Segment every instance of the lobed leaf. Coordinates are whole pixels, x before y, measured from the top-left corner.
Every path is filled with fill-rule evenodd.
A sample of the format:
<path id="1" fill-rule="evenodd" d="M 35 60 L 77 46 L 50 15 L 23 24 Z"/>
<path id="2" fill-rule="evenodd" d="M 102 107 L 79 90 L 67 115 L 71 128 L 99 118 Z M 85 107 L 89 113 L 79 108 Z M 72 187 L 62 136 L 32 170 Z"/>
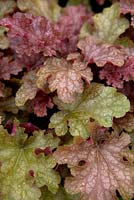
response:
<path id="1" fill-rule="evenodd" d="M 111 127 L 112 125 L 113 117 L 120 118 L 120 117 L 125 115 L 125 114 L 130 108 L 130 104 L 126 97 L 122 94 L 116 91 L 116 89 L 111 87 L 106 87 L 101 84 L 93 83 L 91 83 L 89 87 L 82 93 L 84 94 L 79 95 L 74 103 L 70 104 L 65 104 L 58 100 L 55 101 L 61 111 L 53 115 L 50 120 L 49 128 L 55 128 L 56 134 L 60 136 L 66 134 L 68 130 L 68 126 L 69 126 L 69 130 L 71 135 L 76 136 L 80 136 L 85 138 L 89 136 L 88 123 L 89 119 L 92 118 L 96 120 L 101 126 L 107 127 Z"/>
<path id="2" fill-rule="evenodd" d="M 36 148 L 44 149 L 49 146 L 52 149 L 56 148 L 59 141 L 56 137 L 55 140 L 52 135 L 44 135 L 44 131 L 35 131 L 32 136 L 28 137 L 27 133 L 24 133 L 24 129 L 16 125 L 16 134 L 12 135 L 8 134 L 7 130 L 0 126 L 0 160 L 1 164 L 0 177 L 1 182 L 0 183 L 0 190 L 2 199 L 7 200 L 7 199 L 22 200 L 34 199 L 35 200 L 39 199 L 41 193 L 39 188 L 47 184 L 49 190 L 52 192 L 57 192 L 58 186 L 60 179 L 58 174 L 52 169 L 56 164 L 55 158 L 51 155 L 44 156 L 43 154 L 36 155 L 35 152 Z"/>
<path id="3" fill-rule="evenodd" d="M 126 53 L 123 48 L 119 47 L 119 46 L 107 44 L 103 44 L 95 38 L 91 36 L 87 37 L 83 40 L 80 40 L 77 45 L 80 50 L 81 50 L 83 55 L 84 55 L 85 61 L 88 63 L 95 63 L 98 67 L 102 67 L 103 66 L 107 63 L 112 63 L 112 64 L 120 67 L 123 65 L 126 58 Z"/>
<path id="4" fill-rule="evenodd" d="M 116 189 L 121 194 L 124 200 L 127 200 L 133 197 L 134 191 L 134 182 L 133 165 L 129 162 L 123 160 L 123 156 L 121 153 L 127 146 L 130 142 L 129 135 L 125 134 L 120 135 L 122 136 L 111 136 L 111 138 L 106 139 L 106 137 L 97 138 L 97 143 L 92 144 L 88 141 L 85 141 L 79 144 L 75 144 L 68 146 L 63 146 L 59 147 L 55 154 L 54 154 L 57 160 L 58 164 L 67 164 L 71 171 L 72 177 L 67 177 L 65 181 L 65 187 L 67 192 L 74 194 L 81 193 L 81 200 L 108 200 L 118 199 L 116 195 Z"/>
<path id="5" fill-rule="evenodd" d="M 32 13 L 33 15 L 40 16 L 44 16 L 49 20 L 52 22 L 57 22 L 60 15 L 61 7 L 58 5 L 57 0 L 29 0 L 30 1 L 24 0 L 18 0 L 17 3 L 18 8 L 22 11 L 25 12 Z"/>
<path id="6" fill-rule="evenodd" d="M 47 59 L 42 68 L 38 71 L 37 75 L 38 77 L 37 82 L 37 86 L 41 89 L 43 89 L 45 84 L 48 83 L 50 91 L 53 92 L 56 90 L 57 90 L 58 98 L 62 100 L 62 101 L 66 103 L 70 103 L 74 101 L 75 99 L 75 94 L 78 93 L 82 93 L 82 92 L 84 88 L 83 78 L 89 84 L 92 79 L 92 73 L 90 69 L 86 65 L 79 63 L 74 63 L 72 64 L 64 59 L 54 58 L 51 58 Z"/>
<path id="7" fill-rule="evenodd" d="M 115 40 L 123 33 L 124 33 L 127 28 L 129 28 L 129 21 L 125 18 L 121 16 L 120 15 L 120 8 L 118 3 L 116 3 L 111 6 L 111 7 L 103 9 L 103 13 L 96 14 L 93 18 L 94 20 L 96 31 L 96 35 L 103 41 L 107 43 L 114 43 Z"/>

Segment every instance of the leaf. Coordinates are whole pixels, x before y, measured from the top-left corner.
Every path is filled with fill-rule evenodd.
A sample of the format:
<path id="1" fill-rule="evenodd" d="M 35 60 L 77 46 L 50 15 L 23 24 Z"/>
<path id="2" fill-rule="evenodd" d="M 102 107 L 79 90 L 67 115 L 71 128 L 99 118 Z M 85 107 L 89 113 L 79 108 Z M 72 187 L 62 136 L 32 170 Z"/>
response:
<path id="1" fill-rule="evenodd" d="M 134 28 L 134 15 L 131 19 L 131 26 L 133 26 Z"/>
<path id="2" fill-rule="evenodd" d="M 18 8 L 23 12 L 26 12 L 34 14 L 32 15 L 40 16 L 44 16 L 49 20 L 52 22 L 57 22 L 58 19 L 60 15 L 61 7 L 58 5 L 57 0 L 28 0 L 30 1 L 24 0 L 18 0 L 17 3 Z"/>
<path id="3" fill-rule="evenodd" d="M 35 56 L 40 53 L 42 53 L 46 56 L 51 56 L 56 54 L 56 49 L 55 51 L 58 42 L 59 42 L 57 30 L 54 27 L 45 17 L 41 16 L 33 16 L 32 14 L 17 12 L 11 17 L 10 16 L 6 17 L 1 20 L 0 21 L 0 25 L 5 27 L 8 28 L 7 38 L 9 39 L 11 49 L 13 49 L 19 56 L 20 57 L 24 55 L 31 56 Z"/>
<path id="4" fill-rule="evenodd" d="M 134 13 L 134 0 L 129 1 L 131 0 L 120 0 L 120 9 L 123 14 L 130 13 L 133 15 Z"/>
<path id="5" fill-rule="evenodd" d="M 66 134 L 68 130 L 68 126 L 69 127 L 69 131 L 71 135 L 76 136 L 80 136 L 85 138 L 89 136 L 90 131 L 88 128 L 88 122 L 90 118 L 92 118 L 96 120 L 101 126 L 107 127 L 111 127 L 113 118 L 114 117 L 118 118 L 125 115 L 125 114 L 130 108 L 130 104 L 126 97 L 122 94 L 116 91 L 116 89 L 111 87 L 106 87 L 101 84 L 95 83 L 91 83 L 90 85 L 82 94 L 77 97 L 75 102 L 71 104 L 65 104 L 59 100 L 56 99 L 54 102 L 58 107 L 61 111 L 54 114 L 50 119 L 49 129 L 50 128 L 55 128 L 56 134 L 60 136 Z"/>
<path id="6" fill-rule="evenodd" d="M 24 67 L 22 63 L 19 62 L 19 59 L 18 59 L 11 55 L 6 56 L 5 57 L 3 53 L 0 53 L 0 79 L 9 80 L 10 80 L 11 76 L 12 75 L 16 75 L 20 72 L 22 71 L 23 67 Z"/>
<path id="7" fill-rule="evenodd" d="M 64 188 L 61 186 L 57 192 L 56 194 L 52 194 L 49 190 L 46 190 L 48 189 L 44 187 L 43 189 L 42 187 L 42 195 L 40 199 L 41 200 L 78 200 L 78 197 L 80 196 L 76 195 L 72 195 L 66 192 Z"/>
<path id="8" fill-rule="evenodd" d="M 36 96 L 37 91 L 36 80 L 37 79 L 35 71 L 29 71 L 23 78 L 22 80 L 23 82 L 22 86 L 20 87 L 16 94 L 15 101 L 15 102 L 18 107 L 23 106 L 26 102 L 27 100 L 32 99 Z"/>
<path id="9" fill-rule="evenodd" d="M 36 148 L 44 149 L 47 147 L 53 149 L 57 147 L 59 139 L 55 138 L 50 134 L 44 136 L 44 131 L 34 131 L 32 136 L 28 137 L 27 133 L 24 133 L 24 129 L 20 127 L 16 124 L 16 135 L 9 135 L 6 129 L 0 126 L 0 160 L 1 164 L 0 177 L 1 182 L 0 183 L 0 190 L 2 197 L 2 199 L 7 200 L 11 199 L 18 200 L 38 200 L 41 194 L 39 187 L 46 185 L 51 192 L 56 192 L 58 188 L 58 185 L 60 181 L 59 175 L 52 169 L 56 164 L 55 158 L 51 155 L 44 156 L 43 154 L 36 155 L 35 152 Z"/>
<path id="10" fill-rule="evenodd" d="M 34 112 L 38 117 L 42 117 L 47 115 L 47 108 L 53 108 L 54 105 L 52 100 L 51 96 L 50 96 L 46 94 L 42 91 L 38 91 L 34 99 L 32 100 L 31 101 L 29 106 L 29 110 L 32 110 L 30 111 L 34 110 Z"/>
<path id="11" fill-rule="evenodd" d="M 116 195 L 116 189 L 121 194 L 124 200 L 132 199 L 134 192 L 134 181 L 133 166 L 128 161 L 124 161 L 121 153 L 130 142 L 130 138 L 128 134 L 123 134 L 120 136 L 112 136 L 107 139 L 102 137 L 98 138 L 97 143 L 92 144 L 88 141 L 85 141 L 79 144 L 75 144 L 68 146 L 63 146 L 59 147 L 57 151 L 54 154 L 57 160 L 58 164 L 67 164 L 71 171 L 72 177 L 67 177 L 65 181 L 65 185 L 66 191 L 72 194 L 76 194 L 80 192 L 81 194 L 81 200 L 109 200 L 118 199 Z"/>
<path id="12" fill-rule="evenodd" d="M 0 0 L 0 18 L 2 18 L 6 15 L 11 13 L 15 10 L 16 4 L 14 0 L 5 0 L 7 1 L 3 0 Z"/>
<path id="13" fill-rule="evenodd" d="M 75 94 L 78 93 L 82 93 L 84 84 L 83 82 L 83 78 L 89 84 L 92 79 L 92 73 L 90 69 L 85 65 L 81 63 L 75 63 L 75 62 L 72 64 L 64 59 L 54 58 L 49 58 L 51 59 L 47 59 L 42 68 L 38 71 L 37 75 L 38 77 L 37 82 L 37 86 L 41 89 L 43 89 L 45 84 L 48 83 L 50 91 L 53 92 L 56 90 L 57 90 L 58 98 L 62 100 L 62 101 L 66 103 L 70 103 L 74 101 L 75 99 Z"/>
<path id="14" fill-rule="evenodd" d="M 91 35 L 93 30 L 92 26 L 87 22 L 83 23 L 83 24 L 80 30 L 79 38 L 82 39 L 83 39 Z"/>
<path id="15" fill-rule="evenodd" d="M 123 88 L 123 85 L 125 81 L 133 80 L 134 78 L 134 58 L 129 58 L 131 59 L 127 59 L 123 66 L 119 68 L 119 67 L 109 64 L 105 65 L 103 69 L 100 72 L 99 77 L 101 80 L 106 79 L 106 81 L 108 85 L 112 85 L 113 87 L 122 88 Z"/>
<path id="16" fill-rule="evenodd" d="M 89 6 L 89 0 L 69 0 L 68 3 L 68 5 L 73 5 L 86 4 L 84 5 Z"/>
<path id="17" fill-rule="evenodd" d="M 78 44 L 80 30 L 84 22 L 85 22 L 88 20 L 90 21 L 93 14 L 91 13 L 93 12 L 88 12 L 85 6 L 83 5 L 80 5 L 76 6 L 68 6 L 64 8 L 62 13 L 58 21 L 55 25 L 55 29 L 58 30 L 59 34 L 59 37 L 60 41 L 57 45 L 57 51 L 61 56 L 65 57 L 70 53 L 77 51 L 77 42 Z"/>
<path id="18" fill-rule="evenodd" d="M 129 21 L 125 18 L 120 16 L 120 12 L 119 5 L 117 2 L 110 7 L 103 10 L 103 13 L 96 14 L 93 18 L 94 20 L 96 31 L 96 36 L 100 38 L 103 41 L 107 43 L 114 43 L 115 40 L 128 28 L 129 28 Z"/>
<path id="19" fill-rule="evenodd" d="M 96 63 L 97 66 L 100 67 L 104 66 L 107 63 L 112 63 L 113 65 L 120 66 L 120 67 L 123 65 L 126 58 L 126 53 L 123 48 L 119 47 L 119 46 L 107 44 L 103 44 L 95 38 L 91 36 L 88 37 L 83 40 L 80 40 L 77 45 L 80 50 L 81 50 L 83 55 L 84 55 L 85 61 L 88 63 Z"/>
<path id="20" fill-rule="evenodd" d="M 118 119 L 114 119 L 113 129 L 114 128 L 115 130 L 115 128 L 119 131 L 117 132 L 121 131 L 126 130 L 124 131 L 131 132 L 133 129 L 134 131 L 134 113 L 129 112 L 123 117 Z"/>
<path id="21" fill-rule="evenodd" d="M 97 0 L 97 2 L 99 5 L 103 5 L 105 1 L 106 0 Z"/>
<path id="22" fill-rule="evenodd" d="M 4 34 L 5 31 L 6 33 L 6 29 L 4 27 L 0 27 L 0 49 L 7 49 L 9 45 L 9 43 L 7 39 Z"/>
<path id="23" fill-rule="evenodd" d="M 0 111 L 3 112 L 12 112 L 13 114 L 17 114 L 18 113 L 18 109 L 16 105 L 15 104 L 15 98 L 12 96 L 8 97 L 7 97 L 0 99 Z"/>

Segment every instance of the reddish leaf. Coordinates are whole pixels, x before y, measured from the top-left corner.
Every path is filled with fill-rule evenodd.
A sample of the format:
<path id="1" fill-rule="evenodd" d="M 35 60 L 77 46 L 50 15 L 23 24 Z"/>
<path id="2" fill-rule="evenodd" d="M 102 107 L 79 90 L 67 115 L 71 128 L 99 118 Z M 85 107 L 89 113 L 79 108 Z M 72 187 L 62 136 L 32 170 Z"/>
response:
<path id="1" fill-rule="evenodd" d="M 4 57 L 3 54 L 0 54 L 0 79 L 9 80 L 11 75 L 16 75 L 23 69 L 24 65 L 21 63 L 20 62 L 18 58 L 13 58 L 13 57 L 9 55 L 9 56 Z"/>
<path id="2" fill-rule="evenodd" d="M 109 64 L 105 65 L 103 69 L 100 72 L 100 76 L 99 76 L 101 80 L 104 79 L 106 79 L 108 85 L 111 85 L 118 88 L 123 88 L 123 85 L 124 81 L 128 81 L 133 79 L 134 77 L 134 58 L 129 58 L 131 59 L 127 59 L 127 60 L 123 66 L 121 67 L 113 66 L 115 65 Z"/>
<path id="3" fill-rule="evenodd" d="M 133 15 L 134 13 L 134 0 L 120 0 L 120 7 L 121 11 L 123 14 L 130 13 Z"/>
<path id="4" fill-rule="evenodd" d="M 80 29 L 83 24 L 86 20 L 91 18 L 91 14 L 88 14 L 88 13 L 85 6 L 80 5 L 78 6 L 69 6 L 64 9 L 64 11 L 56 25 L 55 24 L 56 29 L 58 29 L 60 34 L 60 38 L 61 42 L 60 43 L 57 47 L 57 51 L 61 53 L 59 54 L 66 55 L 72 52 L 77 50 L 77 41 L 78 43 Z"/>
<path id="5" fill-rule="evenodd" d="M 97 2 L 99 5 L 103 5 L 105 1 L 106 0 L 97 0 Z"/>
<path id="6" fill-rule="evenodd" d="M 122 66 L 124 63 L 126 53 L 125 52 L 121 47 L 108 44 L 103 44 L 96 40 L 98 39 L 92 37 L 88 37 L 84 40 L 79 41 L 78 46 L 78 47 L 82 52 L 83 56 L 84 54 L 85 60 L 89 63 L 96 63 L 97 66 L 101 67 L 105 65 L 107 63 L 111 63 L 118 66 Z"/>
<path id="7" fill-rule="evenodd" d="M 130 142 L 130 138 L 128 134 L 123 134 L 120 136 L 112 136 L 106 139 L 106 134 L 105 137 L 97 137 L 96 144 L 91 144 L 91 142 L 86 141 L 79 144 L 75 144 L 68 146 L 63 146 L 59 147 L 57 151 L 54 154 L 59 164 L 66 164 L 67 162 L 69 168 L 71 169 L 71 173 L 73 177 L 66 178 L 65 185 L 66 191 L 73 194 L 77 193 L 81 193 L 81 200 L 109 200 L 118 199 L 116 196 L 116 190 L 118 190 L 122 196 L 124 200 L 129 199 L 133 196 L 134 192 L 134 176 L 132 167 L 130 163 L 123 160 L 121 153 Z"/>
<path id="8" fill-rule="evenodd" d="M 30 111 L 34 110 L 34 112 L 38 117 L 42 117 L 47 115 L 47 108 L 53 108 L 54 105 L 52 101 L 52 98 L 48 95 L 41 91 L 38 91 L 35 98 L 30 102 L 29 110 L 32 110 Z"/>
<path id="9" fill-rule="evenodd" d="M 58 40 L 57 39 L 57 32 L 45 17 L 43 17 L 33 16 L 32 14 L 18 13 L 20 12 L 13 14 L 13 17 L 7 17 L 3 18 L 0 22 L 0 25 L 4 26 L 10 29 L 7 35 L 10 42 L 10 47 L 15 50 L 18 54 L 22 55 L 25 54 L 29 56 L 42 52 L 47 56 L 51 56 L 56 54 L 55 49 Z"/>

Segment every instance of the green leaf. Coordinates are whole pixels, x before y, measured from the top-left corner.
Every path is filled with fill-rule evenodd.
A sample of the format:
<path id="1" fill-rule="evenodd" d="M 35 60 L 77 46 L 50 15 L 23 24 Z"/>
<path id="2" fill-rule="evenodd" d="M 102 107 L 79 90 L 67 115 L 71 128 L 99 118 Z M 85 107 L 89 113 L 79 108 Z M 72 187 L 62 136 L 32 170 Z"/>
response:
<path id="1" fill-rule="evenodd" d="M 52 22 L 57 22 L 60 15 L 61 9 L 62 8 L 58 5 L 57 0 L 27 0 L 29 1 L 25 0 L 18 0 L 17 3 L 18 8 L 22 11 L 25 12 L 32 13 L 33 15 L 40 16 L 44 16 L 49 20 Z"/>
<path id="2" fill-rule="evenodd" d="M 15 100 L 16 106 L 21 107 L 19 106 L 23 106 L 26 102 L 28 100 L 34 99 L 35 95 L 36 97 L 37 90 L 36 81 L 37 77 L 36 76 L 36 72 L 34 71 L 29 71 L 22 79 L 23 84 L 21 86 L 17 92 L 16 95 Z"/>
<path id="3" fill-rule="evenodd" d="M 112 7 L 106 8 L 104 9 L 103 13 L 96 14 L 93 18 L 94 20 L 96 31 L 96 36 L 98 36 L 102 41 L 110 43 L 114 43 L 115 40 L 128 28 L 129 28 L 129 21 L 125 18 L 121 16 L 120 17 L 120 12 L 119 5 L 120 4 L 116 3 L 111 6 Z"/>
<path id="4" fill-rule="evenodd" d="M 91 83 L 89 87 L 83 92 L 83 94 L 77 96 L 75 103 L 70 104 L 66 104 L 57 99 L 54 100 L 58 107 L 61 111 L 53 115 L 50 120 L 49 128 L 55 128 L 56 134 L 59 136 L 65 135 L 68 131 L 68 126 L 69 128 L 70 134 L 73 136 L 80 136 L 85 138 L 89 136 L 89 132 L 90 132 L 88 125 L 89 119 L 92 118 L 96 120 L 99 124 L 105 127 L 111 127 L 112 123 L 113 117 L 120 118 L 120 117 L 125 115 L 126 112 L 130 110 L 130 105 L 129 101 L 126 96 L 116 91 L 116 89 L 112 87 L 105 87 L 104 85 L 96 83 Z"/>
<path id="5" fill-rule="evenodd" d="M 17 126 L 17 130 L 15 135 L 9 135 L 6 129 L 3 128 L 3 126 L 0 126 L 0 161 L 1 165 L 0 174 L 0 191 L 3 200 L 38 200 L 41 194 L 39 187 L 46 185 L 50 191 L 55 193 L 57 191 L 59 182 L 60 182 L 60 178 L 58 174 L 53 169 L 56 164 L 55 158 L 51 155 L 44 156 L 44 154 L 35 155 L 35 149 L 39 148 L 44 149 L 49 146 L 51 149 L 56 148 L 59 142 L 59 139 L 55 138 L 50 134 L 44 136 L 44 131 L 35 131 L 32 136 L 28 137 L 27 133 L 24 133 L 24 129 Z M 31 172 L 34 175 L 30 175 Z"/>
<path id="6" fill-rule="evenodd" d="M 9 45 L 9 41 L 7 39 L 4 34 L 5 33 L 7 29 L 4 27 L 0 26 L 0 49 L 7 49 Z"/>
<path id="7" fill-rule="evenodd" d="M 79 196 L 80 195 L 72 195 L 66 192 L 64 188 L 61 186 L 57 192 L 56 194 L 52 194 L 49 190 L 48 191 L 46 187 L 43 187 L 41 191 L 42 191 L 42 195 L 40 199 L 41 200 L 78 200 Z"/>
<path id="8" fill-rule="evenodd" d="M 87 22 L 85 22 L 82 26 L 80 30 L 79 38 L 82 39 L 88 37 L 90 35 L 92 35 L 93 31 L 93 27 Z"/>
<path id="9" fill-rule="evenodd" d="M 69 0 L 68 3 L 68 5 L 77 5 L 82 4 L 89 5 L 89 0 Z"/>
<path id="10" fill-rule="evenodd" d="M 8 14 L 13 13 L 14 9 L 15 11 L 16 5 L 15 0 L 5 0 L 7 1 L 3 0 L 0 0 L 0 19 L 4 17 L 4 16 Z"/>
<path id="11" fill-rule="evenodd" d="M 118 38 L 115 42 L 115 44 L 122 46 L 126 48 L 134 47 L 134 44 L 132 40 L 128 37 L 120 37 L 122 38 Z"/>

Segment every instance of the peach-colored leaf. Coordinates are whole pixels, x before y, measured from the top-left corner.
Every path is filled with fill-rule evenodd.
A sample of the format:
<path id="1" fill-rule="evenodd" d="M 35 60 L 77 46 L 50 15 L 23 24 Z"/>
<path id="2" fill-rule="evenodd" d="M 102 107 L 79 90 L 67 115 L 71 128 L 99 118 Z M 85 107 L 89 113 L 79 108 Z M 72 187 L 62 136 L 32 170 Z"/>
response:
<path id="1" fill-rule="evenodd" d="M 49 84 L 49 88 L 51 92 L 55 92 L 53 91 L 57 90 L 58 98 L 64 102 L 67 103 L 73 102 L 75 99 L 75 93 L 82 93 L 84 88 L 83 87 L 84 83 L 83 82 L 83 78 L 89 84 L 92 79 L 92 73 L 90 69 L 85 65 L 80 62 L 76 62 L 76 60 L 73 64 L 65 59 L 51 58 L 50 58 L 44 63 L 44 67 L 43 67 L 38 71 L 37 75 L 38 77 L 37 84 L 39 88 L 43 89 L 44 85 L 47 83 Z"/>
<path id="2" fill-rule="evenodd" d="M 73 194 L 77 193 L 81 193 L 81 200 L 117 200 L 116 193 L 117 189 L 124 199 L 125 200 L 131 199 L 134 193 L 134 181 L 132 165 L 130 165 L 129 161 L 124 161 L 121 152 L 127 147 L 130 142 L 129 135 L 123 133 L 120 137 L 114 134 L 106 139 L 106 137 L 97 137 L 97 141 L 94 144 L 89 141 L 86 141 L 79 144 L 74 144 L 69 146 L 65 146 L 59 147 L 55 154 L 54 154 L 57 160 L 58 164 L 67 164 L 71 171 L 72 177 L 67 177 L 65 181 L 65 187 L 68 192 Z"/>

